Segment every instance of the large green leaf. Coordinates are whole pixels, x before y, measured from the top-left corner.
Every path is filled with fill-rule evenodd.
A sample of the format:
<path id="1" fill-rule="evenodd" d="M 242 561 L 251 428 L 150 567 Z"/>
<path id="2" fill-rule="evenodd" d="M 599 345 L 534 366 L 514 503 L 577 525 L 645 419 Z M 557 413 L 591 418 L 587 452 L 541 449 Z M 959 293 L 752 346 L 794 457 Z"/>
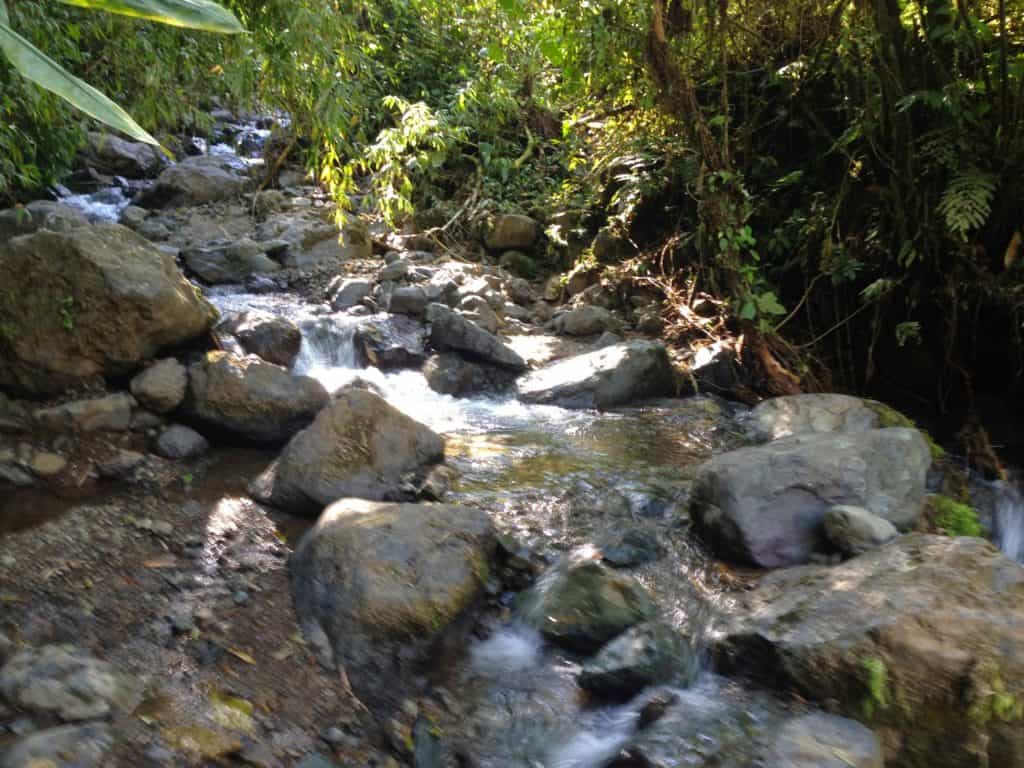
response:
<path id="1" fill-rule="evenodd" d="M 173 26 L 190 28 L 223 33 L 240 33 L 246 31 L 231 11 L 210 0 L 58 0 L 64 4 L 103 11 L 145 19 Z"/>
<path id="2" fill-rule="evenodd" d="M 0 19 L 0 49 L 23 76 L 59 96 L 90 116 L 140 141 L 158 146 L 157 141 L 131 118 L 122 108 L 91 86 L 68 72 L 11 29 L 6 19 Z"/>

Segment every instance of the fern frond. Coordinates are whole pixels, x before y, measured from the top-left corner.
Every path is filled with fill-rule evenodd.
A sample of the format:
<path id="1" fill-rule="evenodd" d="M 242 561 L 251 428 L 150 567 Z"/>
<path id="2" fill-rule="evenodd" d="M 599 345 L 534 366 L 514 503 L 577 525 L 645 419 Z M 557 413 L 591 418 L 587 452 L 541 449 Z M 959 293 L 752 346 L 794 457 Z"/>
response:
<path id="1" fill-rule="evenodd" d="M 943 216 L 947 227 L 954 236 L 966 242 L 970 233 L 983 227 L 991 213 L 991 208 L 997 186 L 996 178 L 991 174 L 983 172 L 975 168 L 971 168 L 959 173 L 951 179 L 938 206 L 939 213 Z"/>

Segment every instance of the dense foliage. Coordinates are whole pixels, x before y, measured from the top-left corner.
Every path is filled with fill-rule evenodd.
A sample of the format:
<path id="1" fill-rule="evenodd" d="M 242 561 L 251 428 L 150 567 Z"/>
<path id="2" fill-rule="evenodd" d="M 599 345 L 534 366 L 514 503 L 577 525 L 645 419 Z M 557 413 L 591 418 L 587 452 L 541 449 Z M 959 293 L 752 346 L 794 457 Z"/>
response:
<path id="1" fill-rule="evenodd" d="M 59 60 L 107 87 L 148 128 L 167 131 L 202 125 L 203 108 L 232 99 L 282 109 L 293 115 L 293 136 L 278 146 L 313 168 L 342 201 L 379 210 L 395 223 L 412 216 L 451 242 L 467 236 L 492 209 L 518 209 L 545 218 L 553 268 L 606 259 L 661 287 L 674 304 L 675 333 L 701 337 L 744 334 L 769 339 L 776 358 L 806 383 L 868 389 L 885 379 L 943 405 L 1019 373 L 1021 180 L 1024 169 L 1024 10 L 1013 0 L 480 0 L 455 4 L 426 0 L 284 0 L 228 2 L 252 35 L 235 41 L 20 1 L 11 4 L 16 23 Z M 80 120 L 0 67 L 0 184 L 13 190 L 47 183 L 68 165 L 78 138 Z M 718 318 L 701 317 L 689 307 L 703 292 L 722 303 Z M 990 364 L 991 345 L 973 343 L 982 324 L 999 329 L 985 338 L 1004 347 L 998 364 Z"/>

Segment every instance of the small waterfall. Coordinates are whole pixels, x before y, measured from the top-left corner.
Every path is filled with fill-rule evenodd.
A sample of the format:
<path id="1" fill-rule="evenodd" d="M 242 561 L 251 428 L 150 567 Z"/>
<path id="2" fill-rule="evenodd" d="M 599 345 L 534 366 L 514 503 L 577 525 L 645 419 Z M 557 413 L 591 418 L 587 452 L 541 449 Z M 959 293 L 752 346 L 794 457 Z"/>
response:
<path id="1" fill-rule="evenodd" d="M 996 482 L 993 488 L 995 495 L 995 531 L 998 545 L 1006 555 L 1017 562 L 1024 564 L 1024 500 L 1019 484 L 1011 482 Z"/>

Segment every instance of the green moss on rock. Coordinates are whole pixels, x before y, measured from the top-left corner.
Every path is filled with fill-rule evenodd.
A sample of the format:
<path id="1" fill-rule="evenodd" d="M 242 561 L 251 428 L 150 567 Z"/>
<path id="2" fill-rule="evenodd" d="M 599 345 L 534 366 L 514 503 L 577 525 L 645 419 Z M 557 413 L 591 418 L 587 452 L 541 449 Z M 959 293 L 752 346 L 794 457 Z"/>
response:
<path id="1" fill-rule="evenodd" d="M 977 511 L 968 504 L 962 503 L 942 494 L 932 494 L 926 502 L 925 518 L 934 530 L 949 536 L 961 536 L 984 537 L 985 531 L 978 518 Z"/>

